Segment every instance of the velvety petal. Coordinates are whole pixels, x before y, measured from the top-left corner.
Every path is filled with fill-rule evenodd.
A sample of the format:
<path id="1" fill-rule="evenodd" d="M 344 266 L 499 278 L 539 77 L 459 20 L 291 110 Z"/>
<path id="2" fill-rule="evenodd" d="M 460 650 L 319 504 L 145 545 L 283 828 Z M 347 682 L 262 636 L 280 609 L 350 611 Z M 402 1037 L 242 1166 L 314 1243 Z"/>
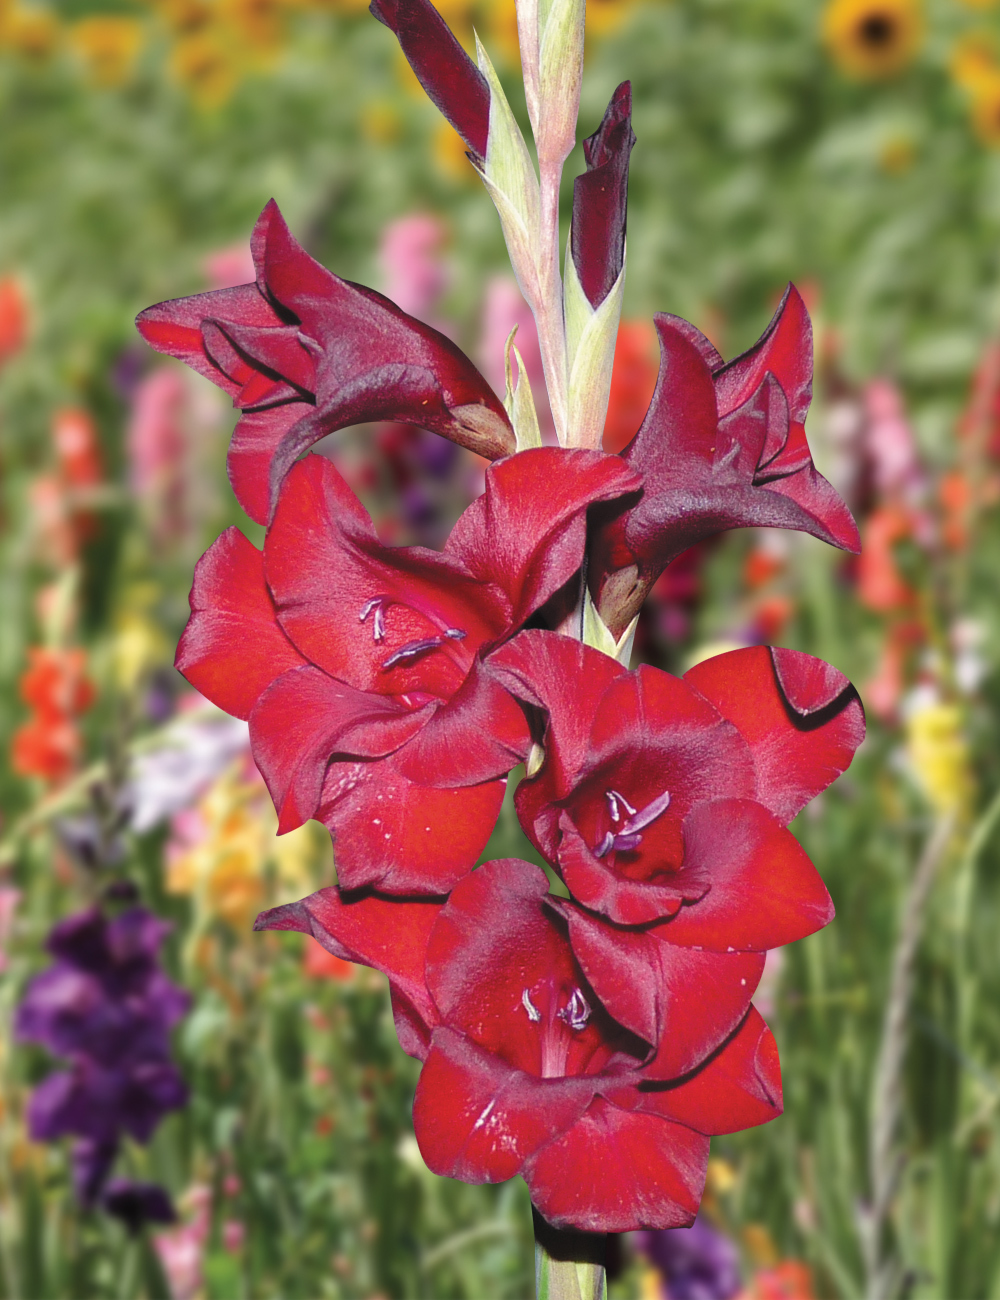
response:
<path id="1" fill-rule="evenodd" d="M 861 547 L 859 531 L 851 513 L 832 485 L 810 464 L 791 474 L 767 483 L 767 493 L 785 498 L 797 507 L 809 523 L 794 525 L 799 529 L 852 554 L 859 554 Z M 773 512 L 787 511 L 788 507 L 771 502 L 769 507 Z"/>
<path id="2" fill-rule="evenodd" d="M 591 305 L 596 308 L 612 289 L 621 270 L 624 257 L 629 157 L 636 138 L 631 126 L 631 85 L 626 80 L 615 90 L 598 130 L 583 143 L 587 171 L 575 179 L 571 244 L 571 253 L 580 284 Z"/>
<path id="3" fill-rule="evenodd" d="M 485 493 L 462 514 L 448 541 L 445 553 L 460 560 L 470 573 L 505 590 L 512 606 L 511 623 L 516 628 L 572 576 L 582 563 L 588 506 L 637 491 L 642 481 L 617 458 L 602 452 L 546 447 L 525 451 L 488 469 Z"/>
<path id="4" fill-rule="evenodd" d="M 780 1115 L 783 1108 L 780 1063 L 774 1037 L 759 1013 L 752 1005 L 748 1015 L 727 1042 L 698 1070 L 678 1083 L 661 1088 L 640 1085 L 631 1096 L 638 1099 L 637 1108 L 677 1121 L 707 1135 L 731 1133 L 766 1123 Z"/>
<path id="5" fill-rule="evenodd" d="M 679 319 L 659 312 L 654 317 L 661 353 L 660 366 L 653 397 L 640 429 L 622 454 L 626 462 L 648 479 L 645 501 L 651 494 L 669 490 L 683 490 L 684 480 L 677 481 L 677 471 L 685 461 L 700 461 L 705 468 L 712 465 L 719 414 L 712 374 L 701 349 Z"/>
<path id="6" fill-rule="evenodd" d="M 445 894 L 471 869 L 482 852 L 496 822 L 504 798 L 505 782 L 499 779 L 458 789 L 429 788 L 414 783 L 401 773 L 398 753 L 374 762 L 336 760 L 327 770 L 317 817 L 332 831 L 338 880 L 342 888 L 350 890 L 373 885 L 385 894 Z"/>
<path id="7" fill-rule="evenodd" d="M 316 407 L 305 401 L 294 401 L 260 410 L 244 412 L 236 424 L 227 455 L 227 472 L 230 483 L 241 506 L 255 522 L 266 526 L 271 514 L 271 489 L 270 468 L 275 454 L 288 432 L 305 419 L 313 419 Z"/>
<path id="8" fill-rule="evenodd" d="M 412 780 L 425 786 L 448 787 L 470 786 L 505 775 L 527 756 L 532 741 L 523 711 L 488 670 L 488 665 L 475 661 L 467 677 L 454 696 L 433 713 L 419 732 L 398 754 L 399 769 Z"/>
<path id="9" fill-rule="evenodd" d="M 724 952 L 735 949 L 764 951 L 795 941 L 815 932 L 833 919 L 834 907 L 823 881 L 794 836 L 760 804 L 747 800 L 721 800 L 697 805 L 684 822 L 685 866 L 710 883 L 709 891 L 697 901 L 681 908 L 669 926 L 669 942 Z"/>
<path id="10" fill-rule="evenodd" d="M 247 356 L 236 344 L 233 336 L 240 332 L 236 324 L 206 320 L 201 326 L 206 352 L 211 361 L 235 383 L 240 385 L 239 391 L 233 398 L 234 405 L 241 408 L 270 405 L 294 399 L 302 395 L 298 388 L 262 363 L 257 362 Z M 248 326 L 247 335 L 252 336 L 280 335 L 285 339 L 308 364 L 311 357 L 300 344 L 298 330 L 293 326 L 282 326 L 266 329 L 254 329 Z M 297 360 L 293 365 L 293 371 L 298 371 L 299 367 Z"/>
<path id="11" fill-rule="evenodd" d="M 455 1031 L 440 1027 L 433 1032 L 431 1049 L 419 1081 L 414 1102 L 414 1130 L 425 1162 L 434 1173 L 474 1184 L 500 1182 L 516 1175 L 528 1157 L 579 1120 L 593 1098 L 598 1080 L 594 1077 L 540 1079 L 511 1066 Z"/>
<path id="12" fill-rule="evenodd" d="M 697 1213 L 704 1184 L 709 1148 L 708 1138 L 674 1122 L 640 1112 L 629 1113 L 597 1097 L 580 1121 L 529 1159 L 523 1171 L 534 1205 L 552 1226 L 595 1232 L 625 1232 L 641 1227 L 661 1229 L 688 1225 Z"/>
<path id="13" fill-rule="evenodd" d="M 486 157 L 489 130 L 490 94 L 486 79 L 470 59 L 429 0 L 373 0 L 369 7 L 372 14 L 395 34 L 406 58 L 427 94 L 480 160 Z"/>
<path id="14" fill-rule="evenodd" d="M 263 556 L 236 527 L 230 527 L 217 539 L 196 565 L 190 598 L 191 616 L 178 645 L 175 666 L 200 693 L 229 713 L 246 720 L 262 692 L 282 673 L 306 663 L 279 626 L 263 572 Z"/>
<path id="15" fill-rule="evenodd" d="M 335 753 L 348 753 L 375 758 L 393 752 L 421 727 L 426 717 L 423 710 L 409 711 L 390 698 L 359 691 L 310 665 L 287 672 L 270 685 L 257 702 L 249 718 L 252 753 L 271 794 L 279 819 L 278 834 L 292 830 L 313 816 L 318 808 L 327 764 Z"/>
<path id="16" fill-rule="evenodd" d="M 683 869 L 648 880 L 636 880 L 615 873 L 592 853 L 567 815 L 563 813 L 560 819 L 561 839 L 558 851 L 560 873 L 574 899 L 590 910 L 600 913 L 616 924 L 632 926 L 653 922 L 675 915 L 685 899 L 700 899 L 714 882 L 714 873 L 704 861 L 690 863 L 686 861 Z"/>
<path id="17" fill-rule="evenodd" d="M 675 946 L 665 940 L 672 921 L 648 930 L 618 929 L 567 901 L 553 898 L 549 903 L 567 919 L 572 951 L 584 975 L 610 1015 L 657 1050 L 654 1059 L 644 1067 L 645 1078 L 673 1079 L 693 1069 L 723 1042 L 745 1015 L 764 966 L 763 953 L 719 953 Z"/>
<path id="18" fill-rule="evenodd" d="M 687 672 L 684 679 L 736 726 L 750 746 L 757 775 L 757 798 L 785 823 L 811 799 L 840 775 L 849 765 L 865 734 L 864 713 L 856 691 L 842 674 L 819 659 L 791 650 L 754 647 L 707 659 Z"/>
<path id="19" fill-rule="evenodd" d="M 773 374 L 786 394 L 793 423 L 804 423 L 812 395 L 813 352 L 811 322 L 803 300 L 794 285 L 789 284 L 780 304 L 763 335 L 749 350 L 717 370 L 715 376 L 720 413 L 725 414 L 742 404 L 757 388 L 768 371 Z"/>
<path id="20" fill-rule="evenodd" d="M 507 625 L 507 606 L 501 595 L 464 571 L 460 564 L 439 553 L 421 548 L 382 547 L 367 513 L 329 460 L 311 455 L 296 465 L 287 478 L 265 544 L 265 569 L 281 624 L 300 651 L 317 666 L 360 689 L 402 696 L 414 690 L 439 699 L 449 699 L 467 676 L 477 646 L 498 636 Z M 438 650 L 390 668 L 386 666 L 400 648 L 434 638 L 442 640 Z M 465 634 L 457 640 L 448 640 L 448 628 Z"/>
<path id="21" fill-rule="evenodd" d="M 230 378 L 208 357 L 201 327 L 205 319 L 222 320 L 267 327 L 283 324 L 283 319 L 263 295 L 256 284 L 248 284 L 160 303 L 143 310 L 136 319 L 137 329 L 148 344 L 157 351 L 177 358 L 235 397 L 243 384 Z"/>
<path id="22" fill-rule="evenodd" d="M 328 887 L 298 901 L 260 913 L 253 929 L 293 930 L 312 935 L 326 950 L 345 960 L 369 966 L 387 975 L 394 994 L 402 1000 L 412 1030 L 414 1015 L 428 1035 L 440 1021 L 425 984 L 424 966 L 429 936 L 443 905 L 439 900 L 392 900 L 372 895 L 345 898 L 337 888 Z M 407 1051 L 415 1044 L 408 1036 Z"/>

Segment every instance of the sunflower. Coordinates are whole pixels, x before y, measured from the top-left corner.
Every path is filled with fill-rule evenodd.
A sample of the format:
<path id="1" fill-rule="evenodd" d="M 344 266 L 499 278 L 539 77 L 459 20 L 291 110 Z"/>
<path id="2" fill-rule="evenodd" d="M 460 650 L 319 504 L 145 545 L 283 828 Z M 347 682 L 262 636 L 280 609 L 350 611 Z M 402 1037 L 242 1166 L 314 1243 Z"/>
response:
<path id="1" fill-rule="evenodd" d="M 218 108 L 230 98 L 239 80 L 239 69 L 230 49 L 217 35 L 207 31 L 184 37 L 176 43 L 169 64 L 171 75 L 187 88 L 198 105 L 204 109 Z"/>
<path id="2" fill-rule="evenodd" d="M 955 44 L 950 54 L 948 66 L 952 78 L 960 87 L 974 92 L 979 84 L 996 78 L 998 70 L 996 41 L 990 32 L 971 32 L 961 37 Z"/>
<path id="3" fill-rule="evenodd" d="M 93 15 L 74 24 L 69 33 L 70 42 L 84 63 L 94 84 L 105 87 L 121 85 L 128 79 L 144 41 L 144 28 L 136 18 L 114 15 Z"/>
<path id="4" fill-rule="evenodd" d="M 823 15 L 823 37 L 836 63 L 848 74 L 859 78 L 874 79 L 892 76 L 906 66 L 914 56 L 923 36 L 923 18 L 919 0 L 830 0 Z"/>

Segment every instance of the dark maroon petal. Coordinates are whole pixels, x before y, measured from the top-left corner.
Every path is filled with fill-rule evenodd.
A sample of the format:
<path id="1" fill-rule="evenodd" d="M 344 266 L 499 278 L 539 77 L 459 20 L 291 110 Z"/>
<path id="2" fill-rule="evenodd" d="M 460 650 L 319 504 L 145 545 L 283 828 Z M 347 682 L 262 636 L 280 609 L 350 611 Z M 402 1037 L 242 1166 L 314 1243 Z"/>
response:
<path id="1" fill-rule="evenodd" d="M 704 863 L 690 864 L 686 861 L 682 871 L 664 874 L 652 880 L 636 880 L 614 873 L 605 862 L 594 855 L 564 812 L 560 819 L 561 839 L 558 851 L 560 873 L 574 899 L 590 910 L 598 912 L 620 925 L 642 925 L 672 916 L 677 912 L 685 898 L 692 900 L 701 898 L 709 887 L 710 874 Z"/>
<path id="2" fill-rule="evenodd" d="M 634 1089 L 630 1101 L 638 1097 L 637 1108 L 677 1121 L 707 1135 L 730 1133 L 766 1123 L 780 1115 L 783 1108 L 780 1062 L 773 1035 L 756 1009 L 752 1006 L 747 1016 L 729 1040 L 699 1069 L 678 1084 L 661 1089 L 655 1087 Z"/>
<path id="3" fill-rule="evenodd" d="M 316 814 L 328 762 L 335 753 L 349 753 L 377 758 L 398 748 L 424 724 L 425 710 L 409 711 L 390 698 L 359 691 L 310 665 L 294 669 L 277 678 L 259 698 L 249 718 L 253 757 L 269 789 L 279 818 L 278 834 L 294 829 Z"/>
<path id="4" fill-rule="evenodd" d="M 498 817 L 506 784 L 497 780 L 456 789 L 428 788 L 414 783 L 401 774 L 398 753 L 376 761 L 335 761 L 327 769 L 317 816 L 333 834 L 338 881 L 345 890 L 375 885 L 384 894 L 445 894 L 471 869 L 483 850 Z"/>
<path id="5" fill-rule="evenodd" d="M 477 660 L 459 690 L 429 718 L 421 730 L 398 754 L 399 769 L 413 781 L 426 786 L 470 786 L 505 775 L 527 756 L 531 743 L 530 732 L 521 707 Z"/>
<path id="6" fill-rule="evenodd" d="M 271 597 L 264 581 L 262 554 L 233 526 L 218 538 L 196 565 L 190 599 L 192 614 L 178 645 L 175 666 L 200 693 L 227 712 L 246 720 L 260 695 L 280 674 L 305 663 L 277 623 Z"/>
<path id="7" fill-rule="evenodd" d="M 523 1171 L 534 1205 L 552 1226 L 595 1232 L 625 1232 L 641 1227 L 659 1229 L 683 1226 L 694 1221 L 704 1184 L 709 1148 L 709 1139 L 677 1123 L 640 1112 L 627 1112 L 597 1097 L 585 1114 L 569 1131 L 549 1143 L 528 1161 Z"/>
<path id="8" fill-rule="evenodd" d="M 244 367 L 269 382 L 282 381 L 289 390 L 276 400 L 288 400 L 298 396 L 310 396 L 316 392 L 316 351 L 303 346 L 301 333 L 296 325 L 285 325 L 267 328 L 222 321 L 207 320 L 202 327 L 208 353 L 216 363 L 237 378 Z M 268 400 L 265 392 L 241 395 L 240 405 L 247 406 L 261 405 Z M 274 376 L 274 381 L 268 381 L 268 374 Z"/>
<path id="9" fill-rule="evenodd" d="M 410 1044 L 403 1047 L 409 1051 L 417 1023 L 427 1038 L 439 1021 L 424 981 L 424 966 L 428 939 L 443 904 L 439 901 L 391 900 L 370 895 L 345 901 L 339 890 L 330 886 L 299 901 L 260 913 L 253 929 L 296 930 L 313 936 L 323 947 L 341 959 L 367 965 L 387 975 L 395 997 L 402 1000 L 404 1031 Z"/>
<path id="10" fill-rule="evenodd" d="M 615 90 L 599 129 L 583 143 L 587 172 L 575 179 L 571 244 L 573 261 L 582 289 L 595 309 L 612 289 L 620 273 L 624 257 L 629 157 L 636 140 L 631 124 L 631 85 L 626 80 Z"/>
<path id="11" fill-rule="evenodd" d="M 254 521 L 264 526 L 268 523 L 271 511 L 270 467 L 276 452 L 286 435 L 301 422 L 314 418 L 315 409 L 311 403 L 295 401 L 259 410 L 244 412 L 237 422 L 230 444 L 227 459 L 228 478 L 239 503 Z"/>
<path id="12" fill-rule="evenodd" d="M 812 328 L 807 309 L 794 285 L 789 284 L 778 308 L 763 335 L 749 350 L 727 364 L 714 369 L 720 414 L 726 414 L 742 404 L 752 395 L 768 372 L 773 374 L 783 389 L 789 405 L 790 417 L 794 424 L 804 423 L 811 399 L 813 363 Z"/>
<path id="13" fill-rule="evenodd" d="M 697 1067 L 733 1030 L 745 1015 L 763 968 L 763 953 L 719 953 L 679 947 L 665 941 L 672 921 L 648 930 L 635 931 L 616 928 L 565 900 L 551 898 L 548 903 L 567 919 L 571 947 L 584 975 L 610 1015 L 657 1050 L 655 1057 L 644 1069 L 645 1078 L 673 1079 Z"/>
<path id="14" fill-rule="evenodd" d="M 671 476 L 687 462 L 695 461 L 707 468 L 713 463 L 719 414 L 712 373 L 699 345 L 678 318 L 658 313 L 653 317 L 661 348 L 660 366 L 653 398 L 639 431 L 622 454 L 625 460 L 649 479 L 645 494 L 686 487 L 686 481 L 671 483 Z"/>
<path id="15" fill-rule="evenodd" d="M 810 464 L 794 473 L 768 482 L 764 495 L 786 499 L 792 506 L 774 501 L 768 502 L 768 508 L 775 519 L 797 519 L 801 522 L 767 525 L 772 526 L 793 527 L 852 554 L 859 554 L 861 547 L 859 531 L 851 513 L 832 485 Z"/>
<path id="16" fill-rule="evenodd" d="M 420 1077 L 414 1102 L 414 1129 L 424 1160 L 434 1173 L 474 1184 L 500 1182 L 517 1175 L 526 1159 L 580 1119 L 593 1098 L 598 1081 L 594 1076 L 542 1079 L 522 1072 L 481 1048 L 465 1036 L 445 1027 L 434 1030 L 431 1050 Z"/>
<path id="17" fill-rule="evenodd" d="M 144 310 L 136 319 L 137 329 L 148 344 L 157 351 L 179 359 L 235 397 L 242 387 L 242 382 L 231 379 L 208 355 L 201 327 L 206 320 L 232 321 L 252 326 L 271 327 L 285 324 L 284 320 L 262 294 L 255 283 L 159 303 Z"/>
<path id="18" fill-rule="evenodd" d="M 511 602 L 511 624 L 515 629 L 569 579 L 582 564 L 588 506 L 637 491 L 642 481 L 616 457 L 601 452 L 548 447 L 528 450 L 491 467 L 487 472 L 485 493 L 462 514 L 447 543 L 446 554 L 457 559 L 476 577 L 501 587 Z"/>
<path id="19" fill-rule="evenodd" d="M 719 800 L 698 805 L 684 821 L 685 867 L 710 884 L 702 898 L 681 908 L 663 934 L 673 943 L 701 947 L 719 952 L 738 950 L 766 951 L 803 938 L 826 925 L 834 916 L 833 904 L 821 878 L 794 836 L 760 804 L 747 800 Z"/>
<path id="20" fill-rule="evenodd" d="M 791 650 L 754 647 L 705 660 L 687 673 L 684 679 L 736 726 L 750 746 L 757 775 L 757 799 L 786 823 L 811 799 L 838 777 L 849 765 L 865 734 L 864 712 L 856 692 L 844 675 L 819 659 Z"/>
<path id="21" fill-rule="evenodd" d="M 372 0 L 369 11 L 396 35 L 404 55 L 429 97 L 481 161 L 486 156 L 489 130 L 490 94 L 486 79 L 470 59 L 429 0 Z"/>

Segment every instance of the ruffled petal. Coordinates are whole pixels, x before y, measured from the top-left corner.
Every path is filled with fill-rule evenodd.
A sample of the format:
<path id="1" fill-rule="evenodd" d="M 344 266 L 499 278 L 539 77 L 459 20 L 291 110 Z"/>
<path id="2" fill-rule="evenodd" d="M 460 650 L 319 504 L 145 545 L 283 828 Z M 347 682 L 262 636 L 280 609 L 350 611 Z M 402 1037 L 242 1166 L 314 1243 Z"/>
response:
<path id="1" fill-rule="evenodd" d="M 578 1121 L 595 1095 L 596 1077 L 541 1079 L 514 1068 L 455 1031 L 443 1027 L 434 1031 L 431 1050 L 419 1081 L 414 1102 L 414 1129 L 424 1160 L 433 1173 L 475 1184 L 501 1182 L 516 1175 L 528 1157 Z"/>
<path id="2" fill-rule="evenodd" d="M 200 693 L 230 714 L 247 720 L 260 694 L 282 673 L 306 664 L 279 626 L 263 572 L 263 556 L 236 527 L 231 527 L 217 539 L 196 565 L 190 599 L 192 614 L 178 645 L 175 666 Z"/>
<path id="3" fill-rule="evenodd" d="M 253 757 L 268 787 L 279 818 L 278 834 L 292 830 L 316 814 L 327 766 L 334 753 L 350 753 L 366 757 L 380 757 L 398 748 L 424 724 L 427 710 L 409 711 L 389 698 L 359 691 L 310 665 L 290 670 L 274 681 L 257 701 L 249 718 Z"/>
<path id="4" fill-rule="evenodd" d="M 754 647 L 707 659 L 687 672 L 684 680 L 734 724 L 750 746 L 757 775 L 756 797 L 785 823 L 809 801 L 846 770 L 865 735 L 864 711 L 855 689 L 839 671 L 815 657 L 786 649 Z"/>
<path id="5" fill-rule="evenodd" d="M 597 1097 L 582 1118 L 568 1131 L 545 1146 L 525 1164 L 523 1172 L 535 1206 L 552 1226 L 595 1232 L 625 1232 L 641 1227 L 656 1229 L 689 1225 L 697 1213 L 705 1178 L 710 1140 L 682 1125 L 643 1112 L 627 1112 Z"/>
<path id="6" fill-rule="evenodd" d="M 498 779 L 457 789 L 429 788 L 412 782 L 400 771 L 399 753 L 374 761 L 334 761 L 327 770 L 317 815 L 333 835 L 338 880 L 342 888 L 352 890 L 370 885 L 391 894 L 446 894 L 472 868 L 487 843 L 502 806 L 506 782 Z"/>

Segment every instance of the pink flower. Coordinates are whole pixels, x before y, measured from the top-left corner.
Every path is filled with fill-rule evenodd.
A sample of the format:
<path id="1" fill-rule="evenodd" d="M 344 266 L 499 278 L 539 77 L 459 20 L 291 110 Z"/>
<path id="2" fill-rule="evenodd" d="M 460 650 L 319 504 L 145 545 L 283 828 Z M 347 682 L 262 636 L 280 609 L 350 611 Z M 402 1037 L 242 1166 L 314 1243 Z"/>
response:
<path id="1" fill-rule="evenodd" d="M 380 256 L 386 295 L 408 314 L 424 319 L 429 317 L 446 286 L 446 272 L 440 254 L 447 231 L 444 221 L 431 214 L 416 213 L 398 219 L 388 224 L 382 234 Z"/>

